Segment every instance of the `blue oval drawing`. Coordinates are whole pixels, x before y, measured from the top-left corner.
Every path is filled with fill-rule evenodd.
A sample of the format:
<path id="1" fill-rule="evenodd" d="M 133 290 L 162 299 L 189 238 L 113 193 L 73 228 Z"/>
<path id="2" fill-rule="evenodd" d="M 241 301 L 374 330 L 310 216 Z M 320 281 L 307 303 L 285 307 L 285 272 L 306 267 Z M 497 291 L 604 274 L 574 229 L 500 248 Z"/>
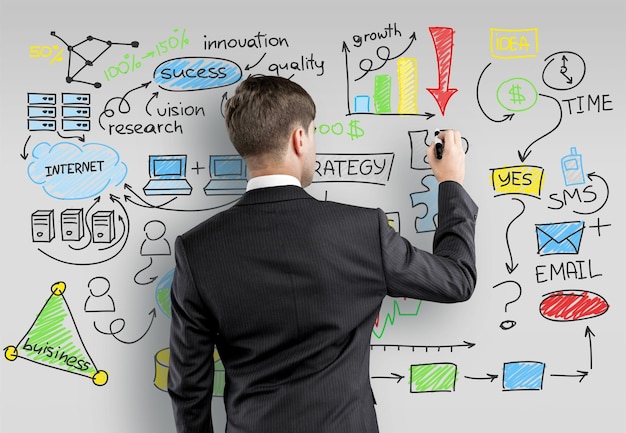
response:
<path id="1" fill-rule="evenodd" d="M 154 80 L 162 89 L 170 91 L 188 91 L 203 90 L 217 88 L 233 84 L 239 81 L 242 76 L 241 68 L 235 63 L 225 59 L 210 57 L 183 57 L 168 60 L 160 64 L 154 71 Z"/>

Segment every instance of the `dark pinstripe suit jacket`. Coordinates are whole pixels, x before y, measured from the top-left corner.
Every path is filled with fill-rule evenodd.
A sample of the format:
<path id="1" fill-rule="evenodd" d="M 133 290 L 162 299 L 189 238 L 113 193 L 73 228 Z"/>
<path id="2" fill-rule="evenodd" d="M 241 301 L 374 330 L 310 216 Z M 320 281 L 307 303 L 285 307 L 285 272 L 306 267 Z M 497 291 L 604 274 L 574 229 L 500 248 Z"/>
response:
<path id="1" fill-rule="evenodd" d="M 384 296 L 403 296 L 439 302 L 456 302 L 468 299 L 474 290 L 476 278 L 474 238 L 477 207 L 461 186 L 454 182 L 443 182 L 439 188 L 439 226 L 434 238 L 433 255 L 414 248 L 388 225 L 386 216 L 382 211 L 316 200 L 299 187 L 287 186 L 248 191 L 236 205 L 202 223 L 177 239 L 175 248 L 176 268 L 171 294 L 172 302 L 169 387 L 178 432 L 212 432 L 210 404 L 213 387 L 213 348 L 217 346 L 226 370 L 225 406 L 227 413 L 227 432 L 290 433 L 369 433 L 378 431 L 369 375 L 369 347 L 372 328 Z"/>

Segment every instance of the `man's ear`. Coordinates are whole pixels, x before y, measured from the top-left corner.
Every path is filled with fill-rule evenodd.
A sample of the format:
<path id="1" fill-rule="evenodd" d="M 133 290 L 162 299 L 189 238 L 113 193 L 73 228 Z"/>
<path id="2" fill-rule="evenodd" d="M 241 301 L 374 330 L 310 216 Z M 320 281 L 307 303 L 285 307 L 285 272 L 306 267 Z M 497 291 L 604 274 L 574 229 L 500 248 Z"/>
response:
<path id="1" fill-rule="evenodd" d="M 290 145 L 297 156 L 301 156 L 305 151 L 305 146 L 306 144 L 304 138 L 305 132 L 303 128 L 299 127 L 293 130 L 290 137 Z"/>

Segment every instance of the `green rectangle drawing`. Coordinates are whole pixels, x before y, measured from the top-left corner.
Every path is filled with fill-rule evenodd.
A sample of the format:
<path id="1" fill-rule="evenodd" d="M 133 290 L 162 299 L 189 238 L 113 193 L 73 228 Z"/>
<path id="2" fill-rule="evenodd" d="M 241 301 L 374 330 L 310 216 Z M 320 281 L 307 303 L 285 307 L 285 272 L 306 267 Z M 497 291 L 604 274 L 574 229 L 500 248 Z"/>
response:
<path id="1" fill-rule="evenodd" d="M 410 379 L 411 393 L 440 392 L 451 392 L 455 390 L 456 377 L 457 373 L 457 365 L 450 363 L 434 363 L 432 364 L 424 364 L 412 365 L 410 368 Z"/>

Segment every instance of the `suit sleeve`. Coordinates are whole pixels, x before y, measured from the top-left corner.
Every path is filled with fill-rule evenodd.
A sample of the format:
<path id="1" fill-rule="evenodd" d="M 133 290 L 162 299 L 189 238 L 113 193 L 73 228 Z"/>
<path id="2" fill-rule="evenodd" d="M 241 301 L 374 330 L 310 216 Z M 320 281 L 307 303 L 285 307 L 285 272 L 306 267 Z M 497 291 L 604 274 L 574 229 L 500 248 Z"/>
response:
<path id="1" fill-rule="evenodd" d="M 211 412 L 211 402 L 213 389 L 214 371 L 213 352 L 215 343 L 208 325 L 207 311 L 198 293 L 188 262 L 182 239 L 178 236 L 175 246 L 175 255 L 176 265 L 171 290 L 170 363 L 168 377 L 168 392 L 172 402 L 176 431 L 180 433 L 213 432 Z"/>
<path id="2" fill-rule="evenodd" d="M 388 295 L 394 297 L 406 297 L 444 303 L 461 302 L 470 298 L 475 288 L 477 276 L 475 250 L 475 227 L 478 207 L 460 184 L 453 181 L 446 181 L 439 184 L 438 211 L 438 226 L 434 235 L 432 253 L 416 248 L 389 226 L 384 213 L 379 211 L 383 263 Z"/>

